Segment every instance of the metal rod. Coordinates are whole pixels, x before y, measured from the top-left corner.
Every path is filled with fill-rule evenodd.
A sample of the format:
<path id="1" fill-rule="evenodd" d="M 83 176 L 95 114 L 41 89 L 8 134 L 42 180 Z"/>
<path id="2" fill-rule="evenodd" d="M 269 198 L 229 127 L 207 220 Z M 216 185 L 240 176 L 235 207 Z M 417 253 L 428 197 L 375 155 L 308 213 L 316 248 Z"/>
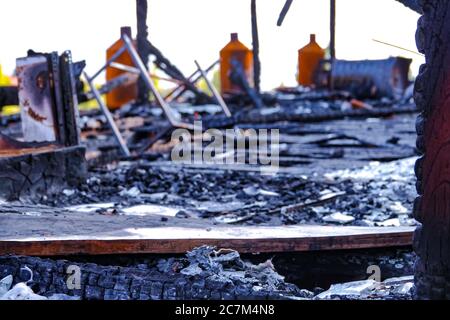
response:
<path id="1" fill-rule="evenodd" d="M 111 113 L 107 107 L 103 102 L 101 98 L 100 94 L 92 82 L 92 78 L 89 77 L 86 72 L 83 72 L 85 78 L 100 108 L 106 119 L 109 126 L 112 131 L 115 138 L 119 145 L 121 150 L 125 156 L 130 156 L 130 152 L 120 132 L 115 123 Z"/>
<path id="2" fill-rule="evenodd" d="M 177 86 L 165 96 L 165 99 L 167 99 L 181 89 L 185 89 L 181 92 L 183 93 L 185 92 L 186 88 L 183 82 Z M 191 79 L 200 71 L 196 70 L 195 72 L 190 75 L 187 79 L 187 80 L 193 82 L 191 83 L 196 83 Z M 201 76 L 199 76 L 195 78 L 197 79 L 197 80 L 201 78 Z M 176 98 L 176 97 L 172 99 L 171 100 L 177 99 Z"/>
<path id="3" fill-rule="evenodd" d="M 194 127 L 193 125 L 181 122 L 176 119 L 175 118 L 169 105 L 166 103 L 157 90 L 146 68 L 135 49 L 134 49 L 130 38 L 126 34 L 122 34 L 122 38 L 124 41 L 125 46 L 129 53 L 136 67 L 141 70 L 141 75 L 143 80 L 147 86 L 152 92 L 156 100 L 159 105 L 163 110 L 168 120 L 172 126 L 185 128 L 189 129 L 193 129 Z"/>
<path id="4" fill-rule="evenodd" d="M 140 69 L 130 66 L 115 62 L 111 62 L 110 66 L 116 69 L 131 73 L 140 75 L 141 73 Z M 152 78 L 173 83 L 179 84 L 183 83 L 180 81 L 175 79 L 163 77 L 154 74 L 150 74 Z"/>
<path id="5" fill-rule="evenodd" d="M 397 45 L 386 42 L 379 40 L 375 39 L 371 39 L 375 42 L 379 43 L 396 48 L 404 51 L 418 55 L 422 57 L 424 57 L 424 55 L 416 51 L 405 48 Z"/>
<path id="6" fill-rule="evenodd" d="M 175 97 L 171 99 L 171 101 L 175 100 L 182 94 L 186 91 L 186 87 L 183 83 L 182 85 L 180 85 L 175 88 L 165 96 L 165 99 L 167 99 L 171 96 L 177 92 Z M 197 76 L 196 76 L 199 71 L 198 69 L 188 77 L 188 80 L 192 82 L 193 84 L 197 83 L 198 80 L 202 78 L 201 74 Z M 211 64 L 208 68 L 204 70 L 206 74 L 214 68 L 220 61 L 221 60 L 216 60 L 215 62 Z M 181 88 L 181 91 L 177 93 L 180 90 Z"/>
<path id="7" fill-rule="evenodd" d="M 286 0 L 285 4 L 284 5 L 277 21 L 277 26 L 281 26 L 285 18 L 285 17 L 289 10 L 292 4 L 293 0 Z"/>
<path id="8" fill-rule="evenodd" d="M 176 79 L 170 78 L 165 77 L 154 74 L 150 74 L 151 78 L 163 81 L 174 83 L 178 85 L 181 85 L 182 83 L 182 81 Z"/>
<path id="9" fill-rule="evenodd" d="M 101 73 L 102 72 L 123 53 L 124 53 L 126 49 L 125 47 L 121 47 L 106 63 L 103 67 L 98 70 L 91 78 L 91 80 L 93 80 L 98 77 Z"/>
<path id="10" fill-rule="evenodd" d="M 217 102 L 222 108 L 224 112 L 228 117 L 232 116 L 230 111 L 228 107 L 221 96 L 218 92 L 214 85 L 210 82 L 204 70 L 202 69 L 197 60 L 195 60 L 195 63 L 201 75 L 204 79 L 212 93 L 215 98 Z"/>
<path id="11" fill-rule="evenodd" d="M 132 73 L 136 74 L 140 74 L 140 70 L 137 68 L 130 66 L 125 65 L 120 63 L 115 62 L 111 62 L 110 65 L 112 67 L 116 69 Z"/>

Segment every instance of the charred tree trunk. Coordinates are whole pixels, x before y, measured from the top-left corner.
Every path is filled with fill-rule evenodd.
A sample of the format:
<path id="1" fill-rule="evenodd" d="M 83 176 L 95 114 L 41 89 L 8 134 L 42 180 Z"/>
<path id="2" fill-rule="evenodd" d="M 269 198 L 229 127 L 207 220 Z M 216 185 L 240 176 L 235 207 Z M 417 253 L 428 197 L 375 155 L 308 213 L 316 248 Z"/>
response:
<path id="1" fill-rule="evenodd" d="M 420 0 L 422 16 L 419 20 L 416 40 L 419 51 L 426 55 L 426 63 L 422 65 L 415 86 L 415 98 L 417 106 L 422 112 L 417 121 L 417 148 L 424 155 L 416 162 L 417 188 L 419 196 L 416 200 L 414 211 L 415 218 L 423 225 L 416 230 L 414 242 L 416 252 L 418 256 L 415 269 L 416 298 L 423 299 L 450 299 L 450 120 L 450 1 L 444 0 Z"/>

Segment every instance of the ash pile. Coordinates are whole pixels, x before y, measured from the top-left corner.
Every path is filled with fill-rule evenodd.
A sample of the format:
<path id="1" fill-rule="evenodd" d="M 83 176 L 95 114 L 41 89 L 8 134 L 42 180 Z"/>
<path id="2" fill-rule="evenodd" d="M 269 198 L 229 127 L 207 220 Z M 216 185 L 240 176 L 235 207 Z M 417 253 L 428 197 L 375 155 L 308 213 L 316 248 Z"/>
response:
<path id="1" fill-rule="evenodd" d="M 87 183 L 76 189 L 65 189 L 59 196 L 47 196 L 35 202 L 56 207 L 65 207 L 70 210 L 83 210 L 96 211 L 100 214 L 123 215 L 138 215 L 153 211 L 151 204 L 165 208 L 167 213 L 181 219 L 200 218 L 209 220 L 213 223 L 222 223 L 248 225 L 278 225 L 301 224 L 374 226 L 409 226 L 417 224 L 411 215 L 415 193 L 415 186 L 413 169 L 415 158 L 408 159 L 387 163 L 373 162 L 360 169 L 347 169 L 330 172 L 319 178 L 301 175 L 281 174 L 274 176 L 265 176 L 257 172 L 180 168 L 176 166 L 155 166 L 146 162 L 133 163 L 129 162 L 118 163 L 115 168 L 98 168 L 92 171 Z"/>

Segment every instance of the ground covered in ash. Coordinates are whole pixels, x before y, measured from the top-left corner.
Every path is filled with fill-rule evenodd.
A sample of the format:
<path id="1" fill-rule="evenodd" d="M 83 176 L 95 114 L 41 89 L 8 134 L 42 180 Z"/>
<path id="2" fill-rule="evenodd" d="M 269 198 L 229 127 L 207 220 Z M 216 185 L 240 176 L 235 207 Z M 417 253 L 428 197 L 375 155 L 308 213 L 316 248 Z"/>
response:
<path id="1" fill-rule="evenodd" d="M 64 190 L 62 194 L 45 197 L 36 201 L 47 205 L 85 210 L 84 205 L 103 214 L 142 214 L 146 210 L 144 204 L 152 204 L 174 208 L 170 212 L 179 217 L 199 217 L 212 220 L 212 222 L 254 225 L 310 224 L 372 226 L 385 226 L 416 225 L 411 216 L 412 206 L 416 194 L 414 172 L 413 168 L 415 157 L 386 163 L 373 162 L 362 168 L 348 169 L 308 176 L 281 173 L 271 176 L 249 171 L 184 168 L 172 165 L 164 166 L 155 166 L 150 162 L 121 162 L 116 165 L 92 168 L 88 181 L 77 189 Z M 134 212 L 133 207 L 140 205 L 139 212 Z"/>

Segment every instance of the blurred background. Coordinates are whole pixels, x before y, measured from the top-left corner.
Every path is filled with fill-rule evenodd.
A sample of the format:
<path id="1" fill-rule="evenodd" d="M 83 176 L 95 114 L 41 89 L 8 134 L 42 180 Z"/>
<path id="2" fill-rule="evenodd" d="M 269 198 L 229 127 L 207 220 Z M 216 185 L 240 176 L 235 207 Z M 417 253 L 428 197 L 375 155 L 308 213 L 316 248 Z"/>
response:
<path id="1" fill-rule="evenodd" d="M 26 55 L 28 49 L 45 52 L 71 50 L 75 61 L 86 60 L 88 73 L 94 73 L 105 61 L 106 49 L 120 37 L 120 26 L 131 26 L 135 37 L 136 27 L 136 9 L 134 0 L 68 0 L 64 1 L 44 0 L 15 0 L 11 1 L 0 1 L 0 26 L 1 30 L 0 63 L 5 74 L 13 74 L 15 66 L 15 59 Z M 232 32 L 237 32 L 241 41 L 251 49 L 250 0 L 150 0 L 148 16 L 149 38 L 164 54 L 187 75 L 196 70 L 195 58 L 205 67 L 218 59 L 220 49 L 227 44 Z M 416 51 L 414 36 L 419 15 L 393 0 L 337 0 L 336 51 L 338 59 L 372 59 L 402 56 L 413 59 L 412 75 L 416 74 L 424 60 L 422 56 L 373 41 L 375 39 Z M 315 33 L 319 44 L 324 48 L 328 47 L 329 37 L 329 0 L 295 0 L 281 27 L 275 25 L 285 0 L 259 0 L 257 6 L 260 47 L 262 90 L 268 90 L 281 85 L 296 86 L 297 50 L 309 43 L 309 34 Z"/>

